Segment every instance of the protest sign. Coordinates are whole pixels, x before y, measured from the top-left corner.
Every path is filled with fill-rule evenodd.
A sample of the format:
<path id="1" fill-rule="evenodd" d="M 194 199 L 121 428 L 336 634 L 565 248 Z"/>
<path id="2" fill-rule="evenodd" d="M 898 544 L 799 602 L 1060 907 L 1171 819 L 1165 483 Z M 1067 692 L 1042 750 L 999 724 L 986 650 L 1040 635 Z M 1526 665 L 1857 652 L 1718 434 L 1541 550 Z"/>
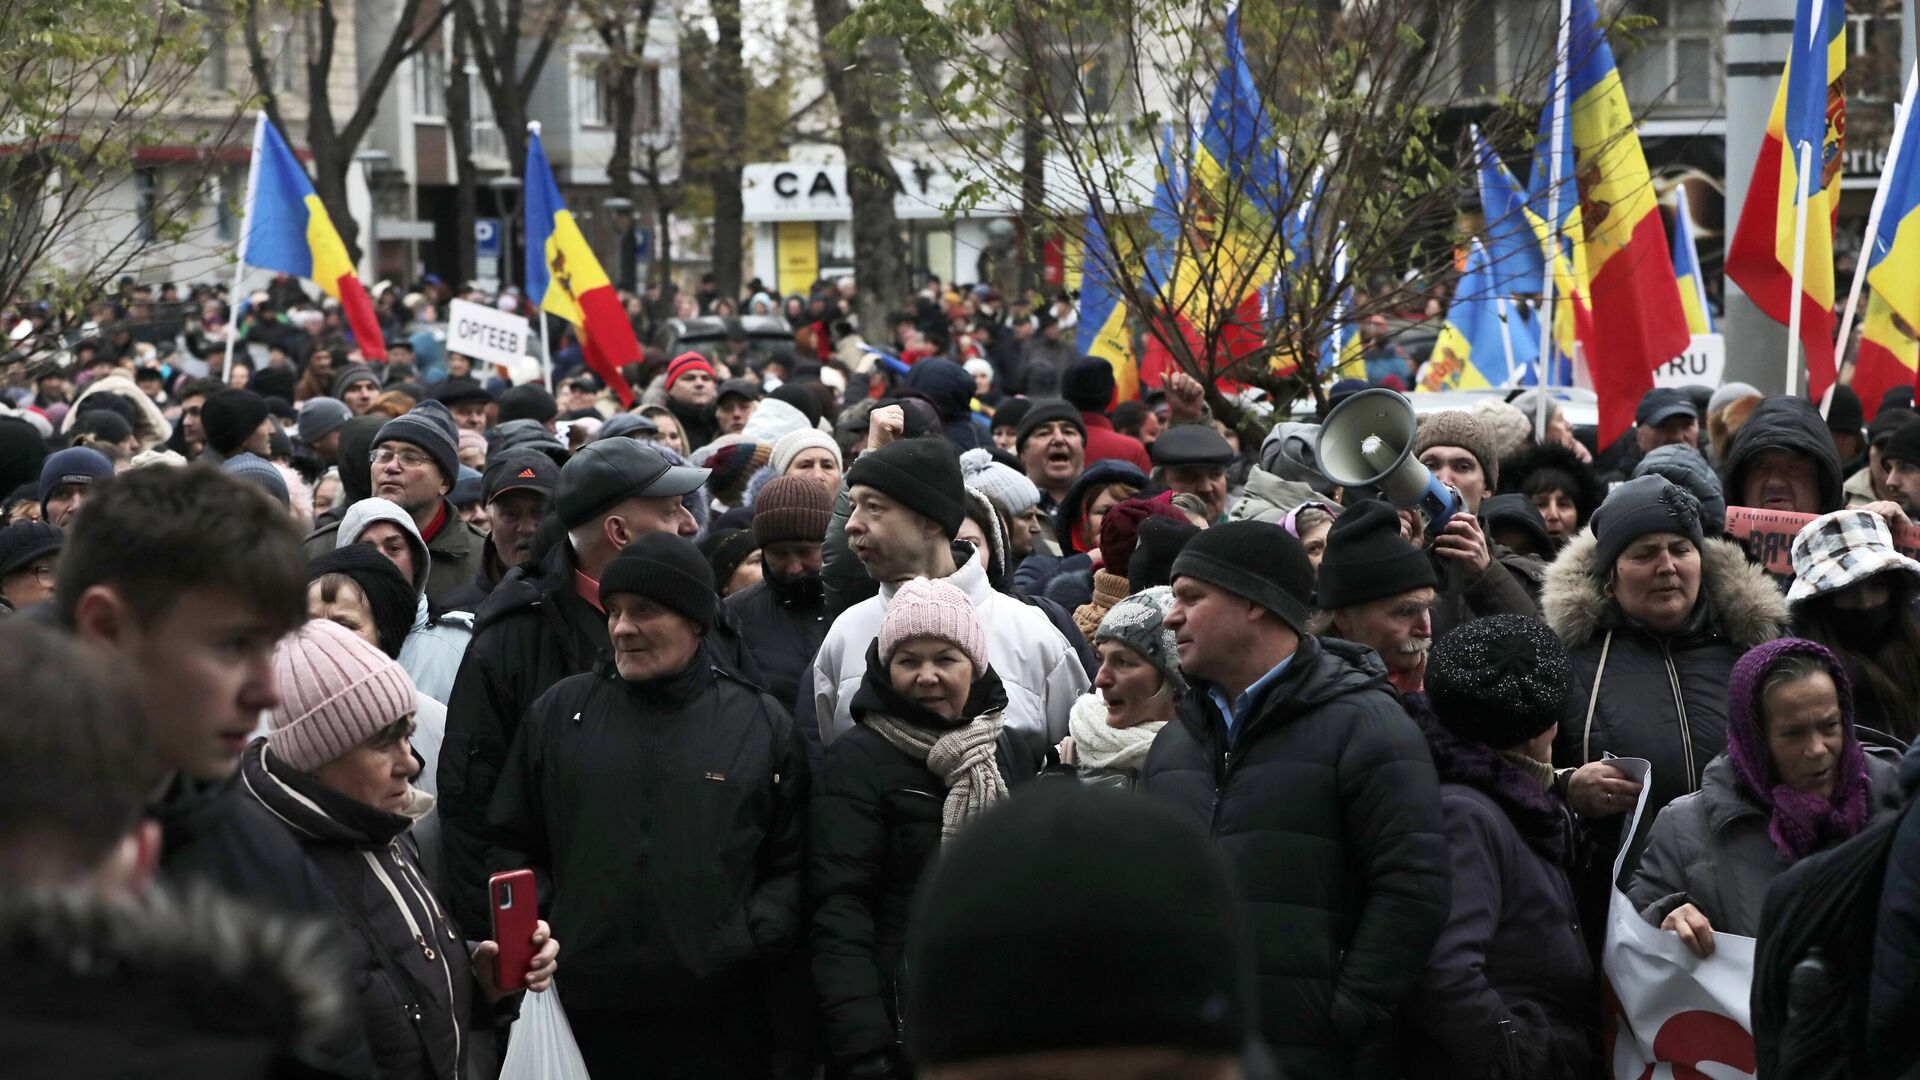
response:
<path id="1" fill-rule="evenodd" d="M 1769 574 L 1790 578 L 1794 576 L 1791 560 L 1791 547 L 1796 534 L 1819 515 L 1729 506 L 1726 519 L 1726 537 L 1742 544 L 1752 562 L 1764 567 Z M 1908 525 L 1892 528 L 1894 545 L 1901 554 L 1920 560 L 1920 527 Z"/>
<path id="2" fill-rule="evenodd" d="M 450 307 L 446 348 L 481 362 L 515 368 L 524 364 L 530 325 L 528 319 L 480 304 L 454 299 Z"/>
<path id="3" fill-rule="evenodd" d="M 1756 1052 L 1751 1030 L 1749 1002 L 1754 971 L 1755 939 L 1715 931 L 1713 955 L 1701 960 L 1672 933 L 1647 924 L 1617 885 L 1633 846 L 1624 843 L 1614 865 L 1607 938 L 1603 953 L 1605 1048 L 1613 1080 L 1649 1080 L 1660 1077 L 1711 1077 L 1720 1080 L 1752 1076 L 1756 1069 Z M 1639 835 L 1651 790 L 1649 763 L 1642 759 L 1614 758 L 1609 762 L 1644 785 L 1625 836 Z"/>

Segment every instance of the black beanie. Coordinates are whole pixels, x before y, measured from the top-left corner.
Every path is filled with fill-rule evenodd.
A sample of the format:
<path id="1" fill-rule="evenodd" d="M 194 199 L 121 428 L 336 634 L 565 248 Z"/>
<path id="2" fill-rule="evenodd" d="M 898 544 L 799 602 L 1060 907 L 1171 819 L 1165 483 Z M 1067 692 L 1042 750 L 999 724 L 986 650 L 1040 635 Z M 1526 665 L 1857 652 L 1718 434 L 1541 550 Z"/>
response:
<path id="1" fill-rule="evenodd" d="M 1888 422 L 1887 426 L 1893 429 L 1892 434 L 1884 439 L 1882 446 L 1882 457 L 1886 460 L 1898 460 L 1914 465 L 1920 465 L 1920 422 Z M 1900 416 L 1905 410 L 1890 410 L 1882 416 Z M 1876 424 L 1881 423 L 1876 417 Z"/>
<path id="2" fill-rule="evenodd" d="M 1300 541 L 1278 525 L 1259 521 L 1233 521 L 1206 529 L 1187 543 L 1173 563 L 1172 578 L 1192 577 L 1242 597 L 1278 616 L 1297 632 L 1304 634 L 1314 587 L 1314 568 Z"/>
<path id="3" fill-rule="evenodd" d="M 1465 623 L 1433 643 L 1427 662 L 1423 684 L 1440 723 L 1462 739 L 1506 750 L 1536 737 L 1567 718 L 1574 688 L 1571 661 L 1557 636 L 1539 619 L 1516 615 L 1495 615 Z"/>
<path id="4" fill-rule="evenodd" d="M 672 533 L 656 532 L 641 536 L 623 548 L 601 575 L 599 593 L 603 605 L 612 594 L 627 593 L 649 599 L 696 622 L 704 632 L 711 630 L 716 618 L 718 603 L 712 567 L 693 542 Z"/>
<path id="5" fill-rule="evenodd" d="M 1108 361 L 1093 356 L 1083 356 L 1068 367 L 1061 377 L 1061 396 L 1081 412 L 1106 413 L 1115 394 L 1116 384 L 1112 366 Z"/>
<path id="6" fill-rule="evenodd" d="M 330 574 L 339 574 L 351 579 L 367 601 L 373 616 L 378 646 L 386 655 L 396 658 L 412 626 L 419 595 L 415 585 L 402 574 L 394 563 L 370 543 L 353 543 L 321 554 L 308 560 L 306 580 L 310 583 Z"/>
<path id="7" fill-rule="evenodd" d="M 960 832 L 922 876 L 907 923 L 905 1047 L 914 1066 L 929 1066 L 1059 1050 L 1162 1046 L 1203 1054 L 1240 1056 L 1255 1028 L 1253 941 L 1224 856 L 1203 834 L 1154 799 L 1072 784 L 1039 786 L 988 811 Z"/>
<path id="8" fill-rule="evenodd" d="M 498 399 L 498 423 L 519 419 L 530 419 L 545 424 L 555 420 L 558 414 L 557 401 L 544 387 L 534 383 L 528 383 L 513 387 L 503 392 Z"/>
<path id="9" fill-rule="evenodd" d="M 1140 523 L 1132 556 L 1127 562 L 1127 574 L 1130 590 L 1136 593 L 1146 588 L 1171 585 L 1173 563 L 1187 544 L 1203 530 L 1189 521 L 1157 516 L 1147 518 Z"/>
<path id="10" fill-rule="evenodd" d="M 1034 405 L 1031 399 L 1018 397 L 1002 401 L 995 409 L 992 419 L 992 427 L 1010 427 L 1018 430 L 1024 418 Z"/>
<path id="11" fill-rule="evenodd" d="M 296 394 L 296 376 L 291 368 L 268 366 L 255 371 L 249 381 L 248 389 L 266 398 L 277 397 L 290 402 Z"/>
<path id="12" fill-rule="evenodd" d="M 1350 607 L 1424 587 L 1437 587 L 1438 579 L 1429 557 L 1418 548 L 1401 538 L 1399 514 L 1390 503 L 1370 498 L 1347 508 L 1335 521 L 1329 533 L 1318 576 L 1317 607 L 1329 611 Z"/>
<path id="13" fill-rule="evenodd" d="M 1670 532 L 1684 536 L 1704 555 L 1703 529 L 1700 502 L 1691 493 L 1658 474 L 1648 474 L 1614 487 L 1589 523 L 1596 539 L 1596 549 L 1592 569 L 1603 579 L 1608 576 L 1621 553 L 1636 540 L 1651 533 Z"/>
<path id="14" fill-rule="evenodd" d="M 442 474 L 450 490 L 459 480 L 458 441 L 458 428 L 450 412 L 444 404 L 430 400 L 418 405 L 407 413 L 386 422 L 374 437 L 374 448 L 387 441 L 401 441 L 417 446 L 428 454 Z"/>
<path id="15" fill-rule="evenodd" d="M 1067 421 L 1080 431 L 1083 443 L 1087 434 L 1085 424 L 1077 409 L 1071 404 L 1062 400 L 1042 400 L 1034 403 L 1022 418 L 1018 426 L 1015 447 L 1016 454 L 1021 452 L 1030 434 L 1040 426 L 1056 421 Z"/>
<path id="16" fill-rule="evenodd" d="M 697 546 L 709 562 L 716 588 L 724 586 L 750 554 L 760 547 L 751 529 L 734 528 L 716 530 L 700 540 Z"/>
<path id="17" fill-rule="evenodd" d="M 964 518 L 964 481 L 956 452 L 943 436 L 900 439 L 879 449 L 862 454 L 847 471 L 847 485 L 867 485 L 938 524 L 947 538 L 955 538 Z"/>
<path id="18" fill-rule="evenodd" d="M 1829 431 L 1838 434 L 1860 434 L 1865 422 L 1863 405 L 1856 392 L 1846 385 L 1835 385 L 1832 390 L 1832 398 L 1828 409 L 1826 421 Z"/>
<path id="19" fill-rule="evenodd" d="M 218 391 L 207 397 L 203 403 L 201 420 L 207 446 L 223 457 L 234 454 L 269 415 L 269 408 L 263 397 L 249 390 L 228 388 Z"/>

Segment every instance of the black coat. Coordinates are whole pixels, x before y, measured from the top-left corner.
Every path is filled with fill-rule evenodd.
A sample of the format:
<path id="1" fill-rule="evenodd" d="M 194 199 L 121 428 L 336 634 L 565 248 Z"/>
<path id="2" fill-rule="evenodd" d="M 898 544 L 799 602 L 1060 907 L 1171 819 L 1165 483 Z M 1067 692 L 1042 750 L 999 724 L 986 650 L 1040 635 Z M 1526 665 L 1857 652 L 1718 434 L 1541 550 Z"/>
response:
<path id="1" fill-rule="evenodd" d="M 685 672 L 642 684 L 629 684 L 609 668 L 560 681 L 529 708 L 492 801 L 489 821 L 500 843 L 492 855 L 492 869 L 532 868 L 541 884 L 541 908 L 570 959 L 559 985 L 570 1008 L 675 1016 L 740 1008 L 763 988 L 765 970 L 801 938 L 808 775 L 803 750 L 782 704 L 716 663 L 704 647 Z"/>
<path id="2" fill-rule="evenodd" d="M 1726 502 L 1738 506 L 1744 501 L 1747 471 L 1763 451 L 1774 448 L 1788 449 L 1813 461 L 1819 488 L 1820 505 L 1813 513 L 1830 513 L 1845 506 L 1844 475 L 1835 444 L 1816 406 L 1810 401 L 1796 397 L 1770 396 L 1761 402 L 1742 425 L 1725 452 L 1722 476 Z"/>
<path id="3" fill-rule="evenodd" d="M 285 824 L 324 876 L 342 922 L 352 990 L 380 1077 L 461 1080 L 471 1031 L 488 1026 L 491 1013 L 476 990 L 466 943 L 443 912 L 420 867 L 417 848 L 408 832 L 413 818 L 382 811 L 340 794 L 272 756 L 265 740 L 256 740 L 242 760 L 242 783 L 248 795 Z M 429 809 L 432 798 L 416 790 L 415 795 Z"/>
<path id="4" fill-rule="evenodd" d="M 897 748 L 864 723 L 857 723 L 827 749 L 810 808 L 813 976 L 821 1007 L 827 1053 L 840 1066 L 874 1053 L 891 1052 L 900 1033 L 903 952 L 913 889 L 941 842 L 942 812 L 948 788 L 925 764 Z M 851 707 L 855 717 L 904 712 L 873 682 L 886 676 L 870 655 L 869 681 L 856 694 Z M 1003 730 L 995 753 L 1001 772 L 1011 786 L 1036 771 L 1038 763 L 1022 761 L 1009 734 Z M 1006 698 L 998 677 L 989 669 L 968 704 L 969 717 L 1004 707 Z"/>
<path id="5" fill-rule="evenodd" d="M 1867 1021 L 1868 1043 L 1876 1061 L 1891 1073 L 1920 1066 L 1920 1028 L 1913 1023 L 1915 1003 L 1920 1001 L 1920 814 L 1909 811 L 1898 825 L 1887 859 L 1881 886 L 1877 927 L 1875 933 Z M 1910 750 L 1902 760 L 1899 773 L 1902 787 L 1908 797 L 1920 795 L 1920 749 Z"/>
<path id="6" fill-rule="evenodd" d="M 810 666 L 831 625 L 822 591 L 799 589 L 778 585 L 768 577 L 725 599 L 725 606 L 740 626 L 741 637 L 764 678 L 766 689 L 782 702 L 796 702 L 803 682 L 811 693 Z"/>
<path id="7" fill-rule="evenodd" d="M 161 876 L 178 887 L 200 882 L 271 912 L 330 916 L 335 909 L 326 883 L 282 823 L 247 795 L 237 779 L 209 784 L 178 774 L 158 801 L 147 808 L 147 815 L 159 823 L 162 830 Z"/>
<path id="8" fill-rule="evenodd" d="M 1145 792 L 1171 802 L 1214 836 L 1238 875 L 1256 941 L 1261 1029 L 1284 1076 L 1372 1076 L 1385 1067 L 1392 1017 L 1419 980 L 1448 913 L 1447 853 L 1436 776 L 1425 740 L 1391 691 L 1380 659 L 1362 646 L 1304 635 L 1285 672 L 1264 690 L 1230 734 L 1204 683 L 1196 683 L 1153 745 L 1141 778 Z"/>
<path id="9" fill-rule="evenodd" d="M 448 699 L 448 721 L 436 775 L 442 830 L 444 897 L 454 918 L 469 938 L 484 939 L 489 925 L 485 896 L 487 816 L 492 793 L 521 719 L 533 702 L 561 679 L 591 671 L 612 659 L 605 615 L 575 592 L 575 564 L 570 544 L 562 540 L 539 562 L 527 561 L 509 571 L 476 613 L 472 639 Z M 744 649 L 732 618 L 722 616 L 711 639 L 720 661 L 752 681 L 760 674 Z"/>

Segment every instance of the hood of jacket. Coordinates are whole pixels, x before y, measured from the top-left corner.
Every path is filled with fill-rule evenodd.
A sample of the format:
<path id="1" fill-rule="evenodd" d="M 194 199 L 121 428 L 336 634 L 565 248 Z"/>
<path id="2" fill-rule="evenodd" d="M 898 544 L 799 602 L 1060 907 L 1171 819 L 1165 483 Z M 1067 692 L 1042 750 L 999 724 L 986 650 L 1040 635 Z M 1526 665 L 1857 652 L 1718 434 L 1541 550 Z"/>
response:
<path id="1" fill-rule="evenodd" d="M 563 537 L 538 560 L 529 559 L 508 570 L 474 613 L 473 633 L 477 636 L 490 625 L 515 612 L 541 603 L 548 594 L 560 589 L 571 589 L 576 566 L 570 542 Z"/>
<path id="2" fill-rule="evenodd" d="M 1259 452 L 1259 467 L 1280 479 L 1307 485 L 1321 495 L 1330 495 L 1337 486 L 1318 471 L 1316 453 L 1320 424 L 1286 421 L 1275 425 L 1262 442 Z"/>
<path id="3" fill-rule="evenodd" d="M 1236 726 L 1236 738 L 1244 738 L 1256 726 L 1266 726 L 1278 699 L 1281 719 L 1307 711 L 1347 695 L 1375 688 L 1394 695 L 1383 660 L 1370 648 L 1339 639 L 1304 633 L 1287 669 L 1277 681 L 1266 688 L 1259 700 L 1253 704 L 1253 717 L 1244 725 Z M 1177 716 L 1204 746 L 1209 740 L 1212 684 L 1188 677 L 1189 689 Z"/>
<path id="4" fill-rule="evenodd" d="M 1782 396 L 1765 398 L 1738 431 L 1728 451 L 1723 470 L 1725 498 L 1730 505 L 1739 505 L 1744 497 L 1745 473 L 1757 456 L 1767 449 L 1782 448 L 1802 454 L 1814 460 L 1820 488 L 1820 506 L 1817 513 L 1829 513 L 1844 507 L 1842 464 L 1831 436 L 1816 406 L 1804 399 Z"/>
<path id="5" fill-rule="evenodd" d="M 1710 601 L 1719 630 L 1743 650 L 1780 636 L 1789 619 L 1784 597 L 1762 568 L 1749 564 L 1741 547 L 1731 541 L 1708 538 L 1702 552 L 1702 598 Z M 1603 569 L 1595 565 L 1597 542 L 1590 527 L 1569 542 L 1548 569 L 1541 595 L 1543 618 L 1569 650 L 1580 647 L 1614 624 L 1617 608 L 1605 593 Z"/>
<path id="6" fill-rule="evenodd" d="M 930 357 L 915 363 L 904 380 L 906 385 L 921 392 L 936 407 L 943 422 L 970 417 L 974 386 L 973 377 L 960 365 L 944 358 Z"/>
<path id="7" fill-rule="evenodd" d="M 1232 504 L 1227 515 L 1230 520 L 1253 520 L 1279 525 L 1289 511 L 1307 501 L 1321 501 L 1321 496 L 1307 483 L 1286 479 L 1255 465 L 1248 473 L 1242 496 Z"/>
<path id="8" fill-rule="evenodd" d="M 247 792 L 289 827 L 304 842 L 332 843 L 362 847 L 384 846 L 433 808 L 433 796 L 413 787 L 404 813 L 389 813 L 332 790 L 311 775 L 292 768 L 271 753 L 268 739 L 255 739 L 242 757 L 240 779 Z"/>
<path id="9" fill-rule="evenodd" d="M 1148 478 L 1132 463 L 1118 459 L 1103 459 L 1086 467 L 1070 488 L 1057 510 L 1055 520 L 1056 538 L 1064 555 L 1085 551 L 1090 547 L 1097 547 L 1097 537 L 1089 537 L 1087 546 L 1076 544 L 1073 537 L 1073 526 L 1079 519 L 1088 493 L 1098 486 L 1114 482 L 1123 482 L 1133 485 L 1137 490 L 1146 487 Z"/>
<path id="10" fill-rule="evenodd" d="M 133 430 L 144 450 L 167 444 L 172 434 L 172 425 L 167 421 L 163 412 L 138 386 L 134 380 L 124 375 L 112 374 L 93 381 L 76 396 L 61 425 L 61 433 L 71 433 L 80 415 L 80 404 L 95 393 L 113 393 L 131 400 L 135 406 L 136 414 Z"/>
<path id="11" fill-rule="evenodd" d="M 411 516 L 397 504 L 385 499 L 370 497 L 353 503 L 343 514 L 336 536 L 336 549 L 358 542 L 361 534 L 374 523 L 383 522 L 395 524 L 407 537 L 414 559 L 414 583 L 417 593 L 424 593 L 431 567 L 431 558 L 425 543 Z"/>

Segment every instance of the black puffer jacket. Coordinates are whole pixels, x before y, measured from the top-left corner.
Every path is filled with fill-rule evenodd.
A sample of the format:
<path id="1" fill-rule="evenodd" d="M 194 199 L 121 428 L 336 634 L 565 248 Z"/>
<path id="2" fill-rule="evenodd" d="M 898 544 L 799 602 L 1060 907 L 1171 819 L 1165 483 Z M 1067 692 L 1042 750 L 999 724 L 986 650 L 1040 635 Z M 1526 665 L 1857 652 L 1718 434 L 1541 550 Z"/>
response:
<path id="1" fill-rule="evenodd" d="M 1746 472 L 1755 459 L 1767 449 L 1784 448 L 1806 456 L 1814 460 L 1821 501 L 1815 513 L 1824 514 L 1839 510 L 1845 505 L 1845 477 L 1835 444 L 1814 403 L 1797 397 L 1773 396 L 1762 401 L 1740 428 L 1727 452 L 1722 474 L 1726 499 L 1729 505 L 1740 505 L 1744 502 Z"/>
<path id="2" fill-rule="evenodd" d="M 1590 528 L 1568 543 L 1550 569 L 1542 597 L 1546 621 L 1567 648 L 1574 668 L 1578 714 L 1560 728 L 1554 747 L 1554 764 L 1565 769 L 1599 760 L 1604 753 L 1650 760 L 1654 785 L 1647 812 L 1652 816 L 1677 797 L 1697 789 L 1702 769 L 1726 747 L 1727 691 L 1732 665 L 1746 650 L 1780 635 L 1788 617 L 1783 598 L 1763 572 L 1747 563 L 1740 547 L 1728 541 L 1708 539 L 1702 553 L 1702 580 L 1695 621 L 1676 635 L 1661 638 L 1628 619 L 1603 589 L 1607 568 L 1594 565 L 1597 544 Z"/>
<path id="3" fill-rule="evenodd" d="M 432 797 L 416 789 L 410 816 L 391 814 L 338 793 L 272 756 L 265 740 L 255 740 L 243 758 L 241 779 L 247 794 L 282 821 L 324 875 L 346 928 L 350 981 L 380 1078 L 418 1078 L 461 1079 L 471 1030 L 489 1024 L 491 1015 L 475 986 L 466 943 L 442 911 L 427 882 L 408 830 L 416 818 L 433 807 Z"/>
<path id="4" fill-rule="evenodd" d="M 946 786 L 926 765 L 898 749 L 864 723 L 858 723 L 828 748 L 811 803 L 810 885 L 815 903 L 812 918 L 813 973 L 822 1011 L 826 1049 L 838 1065 L 893 1050 L 899 1035 L 901 963 L 912 892 L 925 866 L 939 848 Z M 875 646 L 869 650 L 869 676 L 851 704 L 856 721 L 867 715 L 915 713 L 888 688 Z M 1007 694 L 991 668 L 976 685 L 965 710 L 969 718 L 1005 707 Z M 1037 762 L 1016 766 L 1020 754 L 1004 730 L 995 752 L 1002 775 L 1011 786 L 1036 770 Z"/>
<path id="5" fill-rule="evenodd" d="M 560 989 L 569 1007 L 629 1013 L 689 1015 L 744 1007 L 763 987 L 765 970 L 801 938 L 808 778 L 804 754 L 785 709 L 770 696 L 722 667 L 705 647 L 683 673 L 635 685 L 622 680 L 610 667 L 562 680 L 532 705 L 516 736 L 491 807 L 490 823 L 500 842 L 491 855 L 493 870 L 531 867 L 540 881 L 543 910 L 570 960 Z"/>
<path id="6" fill-rule="evenodd" d="M 449 697 L 447 727 L 436 774 L 442 831 L 445 899 L 454 918 L 469 938 L 484 939 L 489 923 L 486 906 L 486 821 L 493 790 L 522 717 L 534 701 L 562 678 L 591 671 L 612 658 L 605 615 L 578 595 L 575 586 L 575 564 L 570 544 L 562 540 L 540 562 L 528 561 L 511 570 L 476 613 L 473 636 Z M 732 618 L 722 615 L 710 640 L 721 663 L 754 682 L 760 671 L 747 654 Z"/>
<path id="7" fill-rule="evenodd" d="M 766 689 L 784 704 L 796 701 L 803 681 L 811 692 L 810 666 L 832 623 L 826 613 L 824 593 L 816 579 L 812 586 L 777 583 L 768 575 L 762 581 L 728 597 L 724 605 L 740 626 L 742 639 L 764 677 Z"/>
<path id="8" fill-rule="evenodd" d="M 1256 940 L 1262 1030 L 1283 1075 L 1308 1077 L 1389 1076 L 1391 1020 L 1418 982 L 1448 913 L 1448 857 L 1435 772 L 1425 740 L 1390 689 L 1381 661 L 1366 647 L 1304 635 L 1286 670 L 1250 706 L 1231 736 L 1204 683 L 1196 683 L 1153 745 L 1141 778 L 1146 793 L 1170 801 L 1213 835 L 1236 870 Z"/>

